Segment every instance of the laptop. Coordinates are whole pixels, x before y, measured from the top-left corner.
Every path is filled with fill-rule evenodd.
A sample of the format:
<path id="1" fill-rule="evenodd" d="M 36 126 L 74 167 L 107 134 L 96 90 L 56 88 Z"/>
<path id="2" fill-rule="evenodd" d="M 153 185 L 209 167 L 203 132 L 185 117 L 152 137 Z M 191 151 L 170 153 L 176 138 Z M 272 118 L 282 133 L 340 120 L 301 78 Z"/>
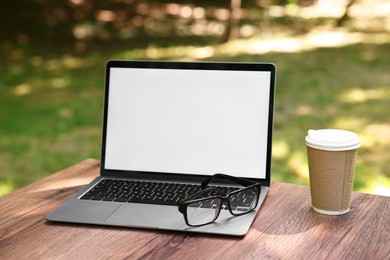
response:
<path id="1" fill-rule="evenodd" d="M 150 229 L 193 232 L 237 236 L 242 236 L 246 234 L 259 211 L 268 193 L 270 186 L 275 74 L 275 66 L 270 63 L 189 62 L 161 61 L 135 61 L 111 60 L 106 63 L 104 110 L 100 176 L 84 187 L 73 197 L 45 218 L 49 221 L 103 225 Z M 157 194 L 136 196 L 138 189 L 147 189 L 148 185 L 155 187 L 165 186 L 180 188 L 186 191 L 186 186 L 199 187 L 200 183 L 217 172 L 247 179 L 261 184 L 261 191 L 258 205 L 252 212 L 241 216 L 233 216 L 227 209 L 222 209 L 218 218 L 213 223 L 198 227 L 187 226 L 182 213 L 178 209 L 178 198 L 161 198 L 161 196 L 175 196 L 171 194 Z M 234 186 L 234 184 L 221 179 L 216 185 Z M 132 185 L 141 188 L 131 189 Z M 152 197 L 159 198 L 154 202 Z"/>

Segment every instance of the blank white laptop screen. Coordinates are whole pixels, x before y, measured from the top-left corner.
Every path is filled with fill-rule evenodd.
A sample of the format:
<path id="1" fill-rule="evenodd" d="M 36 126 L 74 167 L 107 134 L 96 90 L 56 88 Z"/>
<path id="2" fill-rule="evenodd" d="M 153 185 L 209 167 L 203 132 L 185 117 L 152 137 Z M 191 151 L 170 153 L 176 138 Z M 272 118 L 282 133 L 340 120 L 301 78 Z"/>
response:
<path id="1" fill-rule="evenodd" d="M 110 68 L 105 160 L 105 169 L 122 170 L 210 175 L 221 173 L 250 178 L 266 178 L 267 140 L 268 132 L 271 73 L 263 71 L 170 69 L 134 68 Z"/>

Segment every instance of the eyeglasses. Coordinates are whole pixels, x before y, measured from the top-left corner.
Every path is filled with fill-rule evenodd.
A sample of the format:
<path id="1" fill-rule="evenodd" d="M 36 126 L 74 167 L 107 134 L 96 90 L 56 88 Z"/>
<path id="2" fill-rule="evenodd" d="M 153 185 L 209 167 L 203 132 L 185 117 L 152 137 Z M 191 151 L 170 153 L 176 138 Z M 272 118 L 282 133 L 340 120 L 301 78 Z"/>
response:
<path id="1" fill-rule="evenodd" d="M 197 227 L 212 223 L 218 218 L 222 208 L 226 209 L 227 208 L 232 215 L 237 216 L 243 215 L 248 213 L 257 207 L 261 189 L 261 185 L 252 181 L 219 173 L 212 176 L 201 183 L 201 190 L 198 192 L 191 195 L 178 203 L 179 210 L 184 216 L 186 224 L 193 227 Z M 225 178 L 235 182 L 243 186 L 244 187 L 235 187 L 237 186 L 222 189 L 219 187 L 207 187 L 208 184 L 216 178 Z"/>

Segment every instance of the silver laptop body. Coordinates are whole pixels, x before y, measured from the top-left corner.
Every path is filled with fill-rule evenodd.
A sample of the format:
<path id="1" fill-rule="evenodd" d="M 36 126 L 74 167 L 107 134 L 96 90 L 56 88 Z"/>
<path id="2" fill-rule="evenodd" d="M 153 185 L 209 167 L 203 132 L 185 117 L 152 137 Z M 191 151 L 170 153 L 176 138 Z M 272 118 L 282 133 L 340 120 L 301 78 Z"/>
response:
<path id="1" fill-rule="evenodd" d="M 48 221 L 130 227 L 139 228 L 195 232 L 240 236 L 246 235 L 268 193 L 270 184 L 275 74 L 275 65 L 268 63 L 185 62 L 157 61 L 126 61 L 112 60 L 107 63 L 106 68 L 103 131 L 100 175 L 57 209 L 46 217 Z M 256 211 L 237 217 L 231 215 L 228 210 L 222 210 L 217 220 L 213 223 L 199 227 L 187 226 L 177 206 L 109 201 L 85 200 L 80 198 L 102 179 L 119 179 L 191 184 L 198 184 L 216 172 L 245 178 L 262 184 L 260 198 Z"/>

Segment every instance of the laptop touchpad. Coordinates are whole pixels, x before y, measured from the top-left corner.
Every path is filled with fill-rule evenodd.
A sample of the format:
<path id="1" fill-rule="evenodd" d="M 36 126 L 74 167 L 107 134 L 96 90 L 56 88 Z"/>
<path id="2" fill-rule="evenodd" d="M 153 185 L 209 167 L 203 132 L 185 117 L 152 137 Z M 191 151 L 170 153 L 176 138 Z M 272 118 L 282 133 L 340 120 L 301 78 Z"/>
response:
<path id="1" fill-rule="evenodd" d="M 123 204 L 110 216 L 105 220 L 105 223 L 113 225 L 117 225 L 133 227 L 137 227 L 160 228 L 164 227 L 166 228 L 173 227 L 177 228 L 182 226 L 185 227 L 185 225 L 183 217 L 178 210 L 177 207 L 146 204 L 128 203 L 130 204 Z"/>
<path id="2" fill-rule="evenodd" d="M 93 223 L 100 224 L 104 223 L 104 220 L 114 212 L 119 207 L 117 203 L 98 202 L 85 200 L 73 199 L 64 204 L 64 205 L 51 214 L 46 217 L 48 220 L 53 221 L 78 222 L 76 223 Z"/>

